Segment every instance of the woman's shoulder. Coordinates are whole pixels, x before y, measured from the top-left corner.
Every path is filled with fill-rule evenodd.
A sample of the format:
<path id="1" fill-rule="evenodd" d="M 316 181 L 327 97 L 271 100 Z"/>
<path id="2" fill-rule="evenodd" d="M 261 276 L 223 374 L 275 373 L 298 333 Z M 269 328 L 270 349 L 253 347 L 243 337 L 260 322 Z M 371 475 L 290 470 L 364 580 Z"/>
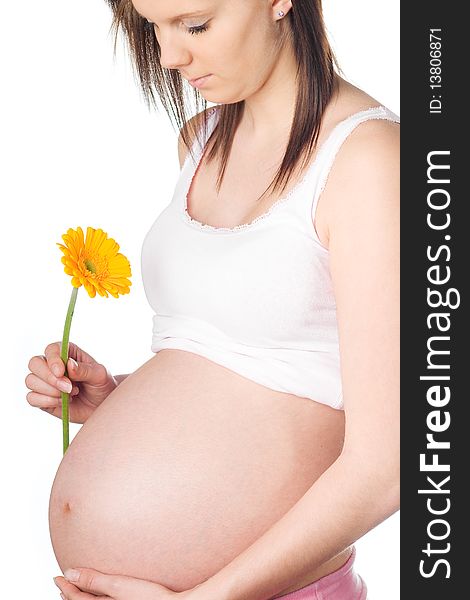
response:
<path id="1" fill-rule="evenodd" d="M 333 126 L 343 123 L 344 135 L 345 139 L 337 158 L 335 162 L 340 163 L 346 168 L 354 168 L 361 164 L 371 164 L 384 159 L 385 155 L 399 152 L 399 118 L 394 112 L 364 91 L 344 80 L 341 80 L 339 92 L 330 115 Z"/>
<path id="2" fill-rule="evenodd" d="M 342 157 L 338 157 L 340 162 L 352 172 L 373 174 L 374 169 L 384 169 L 391 168 L 398 161 L 400 149 L 400 124 L 394 117 L 394 113 L 382 105 L 377 111 L 372 110 L 370 116 L 366 109 L 357 124 L 348 136 L 342 148 Z"/>
<path id="3" fill-rule="evenodd" d="M 398 117 L 391 110 L 374 97 L 369 94 L 365 91 L 355 86 L 342 78 L 338 78 L 338 83 L 336 93 L 330 106 L 331 120 L 338 122 L 346 118 L 351 115 L 355 115 L 373 109 L 381 108 L 386 110 L 391 115 Z"/>
<path id="4" fill-rule="evenodd" d="M 343 222 L 353 222 L 356 218 L 366 224 L 365 215 L 373 213 L 377 216 L 379 208 L 393 212 L 398 210 L 399 194 L 400 129 L 397 117 L 391 110 L 368 96 L 357 98 L 358 102 L 352 102 L 346 107 L 340 109 L 345 112 L 336 116 L 340 122 L 345 120 L 351 126 L 345 126 L 343 134 L 337 140 L 338 147 L 334 147 L 334 156 L 323 194 L 323 205 L 325 213 L 325 230 L 329 232 L 327 236 Z"/>

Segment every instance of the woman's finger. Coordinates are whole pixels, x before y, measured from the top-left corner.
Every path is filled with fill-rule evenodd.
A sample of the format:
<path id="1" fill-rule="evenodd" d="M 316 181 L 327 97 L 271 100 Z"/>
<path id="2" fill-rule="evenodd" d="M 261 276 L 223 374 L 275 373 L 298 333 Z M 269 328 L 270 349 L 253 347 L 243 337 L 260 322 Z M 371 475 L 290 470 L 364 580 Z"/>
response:
<path id="1" fill-rule="evenodd" d="M 47 346 L 44 351 L 45 359 L 47 363 L 48 367 L 56 377 L 60 377 L 64 375 L 65 371 L 65 366 L 60 356 L 61 342 L 55 342 Z M 70 351 L 70 343 L 69 345 L 69 353 Z"/>
<path id="2" fill-rule="evenodd" d="M 58 386 L 54 386 L 48 383 L 33 373 L 30 373 L 25 380 L 26 385 L 31 391 L 35 392 L 49 396 L 56 397 L 60 397 L 60 389 Z M 63 391 L 68 391 L 64 389 Z"/>
<path id="3" fill-rule="evenodd" d="M 36 392 L 30 391 L 26 396 L 28 403 L 33 406 L 38 408 L 50 410 L 49 409 L 55 410 L 54 409 L 62 406 L 62 402 L 61 397 L 50 396 Z M 73 386 L 71 394 L 69 396 L 69 402 L 73 402 L 75 396 L 79 395 L 79 390 L 77 386 Z"/>
<path id="4" fill-rule="evenodd" d="M 55 577 L 54 580 L 57 586 L 61 591 L 65 598 L 65 600 L 95 600 L 97 596 L 83 591 L 67 580 L 63 577 Z M 116 600 L 108 596 L 105 596 L 99 595 L 100 600 Z"/>
<path id="5" fill-rule="evenodd" d="M 51 371 L 45 357 L 43 356 L 35 356 L 30 359 L 28 366 L 32 374 L 38 377 L 43 381 L 47 383 L 52 387 L 57 388 L 58 381 L 63 381 L 68 383 L 70 380 L 64 377 L 57 378 Z"/>
<path id="6" fill-rule="evenodd" d="M 68 600 L 84 600 L 90 597 L 86 595 L 81 596 L 68 592 L 66 587 L 62 583 L 64 580 L 66 585 L 71 584 L 76 587 L 81 591 L 90 593 L 103 599 L 114 600 L 149 600 L 166 599 L 173 598 L 179 594 L 159 584 L 145 580 L 121 575 L 107 574 L 88 568 L 74 568 L 69 570 L 66 570 L 64 574 L 67 578 L 61 577 L 54 578 L 54 580 L 59 587 L 64 587 L 64 594 Z"/>
<path id="7" fill-rule="evenodd" d="M 42 408 L 55 408 L 61 405 L 61 398 L 46 395 L 30 391 L 26 396 L 27 400 L 29 404 L 35 407 Z"/>

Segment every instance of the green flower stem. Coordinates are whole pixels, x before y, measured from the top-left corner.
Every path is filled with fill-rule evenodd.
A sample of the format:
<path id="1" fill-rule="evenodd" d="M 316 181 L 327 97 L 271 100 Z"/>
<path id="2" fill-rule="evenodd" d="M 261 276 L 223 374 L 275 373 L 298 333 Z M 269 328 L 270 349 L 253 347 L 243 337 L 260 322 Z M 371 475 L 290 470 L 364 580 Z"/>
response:
<path id="1" fill-rule="evenodd" d="M 78 291 L 78 288 L 73 287 L 73 288 L 67 312 L 64 328 L 60 355 L 65 367 L 65 376 L 68 377 L 67 369 L 69 337 L 72 319 Z M 61 391 L 62 407 L 63 441 L 63 453 L 64 455 L 69 445 L 69 394 Z"/>

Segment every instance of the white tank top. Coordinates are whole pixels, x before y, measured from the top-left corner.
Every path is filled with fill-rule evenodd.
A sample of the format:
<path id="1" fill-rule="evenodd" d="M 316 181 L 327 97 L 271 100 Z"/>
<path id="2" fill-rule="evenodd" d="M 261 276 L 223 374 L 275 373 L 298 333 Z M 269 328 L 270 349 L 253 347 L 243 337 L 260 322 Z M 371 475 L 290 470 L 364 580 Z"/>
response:
<path id="1" fill-rule="evenodd" d="M 154 222 L 143 242 L 141 264 L 145 293 L 154 312 L 151 350 L 155 353 L 163 349 L 180 349 L 200 355 L 270 389 L 308 398 L 336 409 L 343 409 L 336 308 L 329 266 L 329 253 L 319 239 L 313 224 L 317 204 L 337 152 L 348 135 L 361 123 L 370 119 L 384 119 L 399 122 L 397 115 L 381 105 L 352 115 L 337 125 L 323 144 L 300 182 L 284 197 L 275 202 L 269 210 L 249 223 L 230 228 L 220 228 L 194 221 L 187 212 L 187 197 L 208 139 L 217 121 L 218 111 L 216 106 L 209 109 L 207 139 L 194 141 L 195 160 L 188 152 L 171 201 Z"/>

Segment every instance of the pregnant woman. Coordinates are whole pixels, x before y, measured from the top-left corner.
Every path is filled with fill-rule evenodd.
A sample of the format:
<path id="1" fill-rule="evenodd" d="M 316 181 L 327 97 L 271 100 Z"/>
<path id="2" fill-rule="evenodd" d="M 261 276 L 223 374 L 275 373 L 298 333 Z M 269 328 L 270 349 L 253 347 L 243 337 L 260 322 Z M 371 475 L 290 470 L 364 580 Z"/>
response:
<path id="1" fill-rule="evenodd" d="M 110 0 L 116 31 L 122 26 L 146 97 L 152 101 L 156 90 L 169 115 L 176 115 L 180 124 L 179 155 L 181 170 L 174 194 L 149 230 L 142 246 L 142 276 L 153 316 L 152 357 L 133 373 L 116 376 L 72 342 L 66 378 L 57 343 L 48 344 L 44 354 L 29 360 L 28 402 L 61 419 L 60 391 L 71 391 L 70 419 L 83 424 L 63 457 L 51 490 L 49 520 L 52 543 L 60 567 L 69 579 L 56 578 L 65 599 L 165 600 L 176 596 L 193 600 L 306 600 L 365 600 L 367 585 L 354 569 L 355 541 L 395 512 L 399 506 L 399 214 L 398 116 L 340 76 L 325 34 L 320 0 Z M 190 89 L 204 104 L 191 120 L 185 117 L 185 95 Z"/>

